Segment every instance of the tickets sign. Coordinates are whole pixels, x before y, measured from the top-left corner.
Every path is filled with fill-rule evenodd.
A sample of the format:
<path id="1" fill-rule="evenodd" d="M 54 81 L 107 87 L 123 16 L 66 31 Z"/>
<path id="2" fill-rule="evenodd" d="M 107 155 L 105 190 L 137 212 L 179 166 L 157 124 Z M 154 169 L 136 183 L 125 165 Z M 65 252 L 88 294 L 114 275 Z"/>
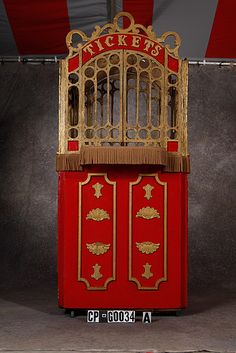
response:
<path id="1" fill-rule="evenodd" d="M 164 65 L 165 61 L 165 49 L 162 45 L 155 41 L 143 35 L 126 33 L 128 34 L 111 34 L 102 36 L 87 43 L 82 49 L 82 65 L 84 64 L 94 57 L 100 54 L 108 51 L 121 50 L 131 50 L 145 54 L 156 60 L 161 64 Z M 75 70 L 79 65 L 79 54 L 69 59 L 69 72 Z M 170 69 L 177 72 L 178 70 L 178 59 L 168 55 L 168 66 L 170 66 Z"/>

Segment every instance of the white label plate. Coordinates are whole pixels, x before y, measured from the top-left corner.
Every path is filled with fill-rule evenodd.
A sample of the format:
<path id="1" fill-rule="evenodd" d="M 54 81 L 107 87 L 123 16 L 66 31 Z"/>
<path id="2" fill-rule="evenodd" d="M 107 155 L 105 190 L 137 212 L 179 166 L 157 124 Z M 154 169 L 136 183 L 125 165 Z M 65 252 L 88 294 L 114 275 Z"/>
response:
<path id="1" fill-rule="evenodd" d="M 92 322 L 97 323 L 97 322 L 118 323 L 135 323 L 135 311 L 131 310 L 106 310 L 108 311 L 100 310 L 102 311 L 96 310 L 88 310 L 87 315 L 87 322 Z"/>

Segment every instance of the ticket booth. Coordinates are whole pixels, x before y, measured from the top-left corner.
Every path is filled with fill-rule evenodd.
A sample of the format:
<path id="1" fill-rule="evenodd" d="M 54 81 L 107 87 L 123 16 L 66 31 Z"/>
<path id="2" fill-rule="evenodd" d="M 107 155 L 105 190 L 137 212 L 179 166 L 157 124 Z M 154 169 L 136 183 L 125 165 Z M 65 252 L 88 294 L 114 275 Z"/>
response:
<path id="1" fill-rule="evenodd" d="M 59 149 L 57 155 L 57 168 L 59 181 L 58 204 L 58 271 L 59 307 L 71 309 L 124 309 L 177 310 L 186 307 L 187 301 L 187 176 L 189 172 L 189 159 L 187 143 L 187 79 L 188 65 L 186 60 L 181 60 L 178 55 L 180 39 L 175 32 L 167 32 L 158 38 L 151 28 L 136 24 L 130 14 L 122 12 L 117 15 L 112 23 L 107 24 L 101 28 L 96 26 L 91 38 L 78 30 L 71 31 L 66 38 L 69 54 L 60 64 L 60 84 Z"/>

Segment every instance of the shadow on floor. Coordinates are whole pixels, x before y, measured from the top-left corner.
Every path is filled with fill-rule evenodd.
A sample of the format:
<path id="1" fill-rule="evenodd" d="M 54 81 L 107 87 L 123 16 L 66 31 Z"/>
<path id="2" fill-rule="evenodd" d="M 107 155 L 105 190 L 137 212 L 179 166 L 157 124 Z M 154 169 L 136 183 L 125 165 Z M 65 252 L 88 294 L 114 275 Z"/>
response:
<path id="1" fill-rule="evenodd" d="M 64 315 L 64 310 L 59 308 L 57 304 L 57 284 L 52 282 L 48 283 L 37 283 L 28 287 L 14 287 L 0 286 L 0 298 L 5 301 L 15 304 L 29 308 L 52 315 Z M 211 309 L 231 302 L 236 296 L 236 289 L 223 289 L 221 288 L 209 289 L 204 288 L 200 290 L 191 289 L 189 293 L 189 307 L 182 312 L 186 316 L 202 313 Z"/>

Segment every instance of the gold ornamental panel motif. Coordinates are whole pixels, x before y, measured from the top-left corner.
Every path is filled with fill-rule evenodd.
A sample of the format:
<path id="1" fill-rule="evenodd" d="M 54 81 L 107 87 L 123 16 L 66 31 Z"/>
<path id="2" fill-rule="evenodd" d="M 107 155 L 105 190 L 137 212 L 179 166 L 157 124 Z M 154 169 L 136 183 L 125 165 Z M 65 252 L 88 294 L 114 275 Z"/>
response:
<path id="1" fill-rule="evenodd" d="M 160 181 L 158 174 L 140 174 L 137 180 L 129 183 L 129 281 L 134 282 L 139 290 L 158 290 L 161 283 L 167 281 L 167 182 Z M 146 198 L 147 206 L 140 207 L 144 200 L 140 197 L 148 184 L 153 188 L 147 187 L 152 193 L 152 198 Z"/>
<path id="2" fill-rule="evenodd" d="M 93 275 L 92 273 L 91 278 L 93 278 L 97 281 L 103 277 L 102 273 L 100 272 L 101 266 L 98 264 L 94 264 L 96 265 L 92 266 L 94 270 Z"/>
<path id="3" fill-rule="evenodd" d="M 95 208 L 97 209 L 93 209 L 87 214 L 86 219 L 87 220 L 102 221 L 108 219 L 109 221 L 110 217 L 107 211 L 104 210 L 99 208 Z"/>
<path id="4" fill-rule="evenodd" d="M 96 198 L 100 198 L 102 196 L 102 192 L 101 191 L 104 186 L 102 184 L 98 183 L 95 184 L 91 186 L 93 187 L 95 191 L 94 195 Z"/>
<path id="5" fill-rule="evenodd" d="M 107 290 L 109 283 L 116 280 L 116 182 L 109 179 L 106 173 L 88 173 L 87 180 L 79 182 L 78 193 L 78 281 L 83 282 L 86 286 L 87 290 Z M 103 209 L 104 201 L 106 206 Z M 102 198 L 100 194 L 102 188 Z"/>
<path id="6" fill-rule="evenodd" d="M 100 242 L 95 242 L 97 243 L 86 244 L 87 249 L 93 254 L 97 255 L 101 255 L 106 253 L 109 249 L 110 248 L 110 244 L 104 244 Z"/>
<path id="7" fill-rule="evenodd" d="M 146 279 L 151 279 L 149 278 L 153 277 L 153 273 L 151 271 L 151 267 L 153 266 L 148 263 L 147 262 L 144 266 L 143 264 L 144 269 L 144 273 L 142 273 L 142 277 L 144 277 Z"/>
<path id="8" fill-rule="evenodd" d="M 140 243 L 136 242 L 136 246 L 141 253 L 150 254 L 154 253 L 158 248 L 159 250 L 160 244 L 161 243 L 156 244 L 152 242 L 148 241 L 146 242 L 144 242 Z"/>
<path id="9" fill-rule="evenodd" d="M 149 184 L 145 184 L 147 185 L 143 186 L 143 190 L 145 191 L 145 194 L 144 198 L 147 198 L 145 199 L 150 200 L 152 197 L 152 190 L 155 188 Z"/>
<path id="10" fill-rule="evenodd" d="M 148 207 L 144 207 L 140 209 L 139 210 L 136 215 L 137 218 L 143 218 L 149 220 L 155 218 L 160 218 L 160 216 L 157 210 L 152 207 L 146 206 Z"/>

